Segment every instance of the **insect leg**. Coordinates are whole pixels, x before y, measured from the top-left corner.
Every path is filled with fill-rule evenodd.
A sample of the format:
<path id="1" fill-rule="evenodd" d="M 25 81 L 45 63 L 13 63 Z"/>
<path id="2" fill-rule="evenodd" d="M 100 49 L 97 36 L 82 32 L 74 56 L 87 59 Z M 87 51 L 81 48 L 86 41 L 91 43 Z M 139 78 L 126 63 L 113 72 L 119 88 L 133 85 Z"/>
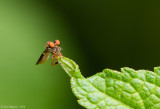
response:
<path id="1" fill-rule="evenodd" d="M 55 55 L 59 56 L 61 58 L 63 55 L 60 53 L 55 53 Z M 58 60 L 58 57 L 57 58 Z"/>
<path id="2" fill-rule="evenodd" d="M 58 59 L 57 55 L 56 57 L 55 55 L 56 60 L 57 60 L 55 64 L 59 64 Z"/>
<path id="3" fill-rule="evenodd" d="M 55 58 L 56 57 L 52 56 L 52 60 L 51 65 L 53 66 L 57 64 L 53 64 Z"/>

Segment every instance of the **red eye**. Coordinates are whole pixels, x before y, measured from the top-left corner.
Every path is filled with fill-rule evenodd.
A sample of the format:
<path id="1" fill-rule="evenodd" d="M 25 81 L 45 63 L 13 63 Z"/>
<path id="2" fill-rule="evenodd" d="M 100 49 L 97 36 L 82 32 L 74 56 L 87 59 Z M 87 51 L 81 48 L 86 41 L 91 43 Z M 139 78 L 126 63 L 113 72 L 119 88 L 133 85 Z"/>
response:
<path id="1" fill-rule="evenodd" d="M 55 45 L 53 42 L 49 42 L 49 46 L 52 48 L 56 46 Z"/>
<path id="2" fill-rule="evenodd" d="M 59 45 L 58 46 L 60 45 L 60 41 L 58 40 L 56 40 L 54 41 L 55 45 Z"/>

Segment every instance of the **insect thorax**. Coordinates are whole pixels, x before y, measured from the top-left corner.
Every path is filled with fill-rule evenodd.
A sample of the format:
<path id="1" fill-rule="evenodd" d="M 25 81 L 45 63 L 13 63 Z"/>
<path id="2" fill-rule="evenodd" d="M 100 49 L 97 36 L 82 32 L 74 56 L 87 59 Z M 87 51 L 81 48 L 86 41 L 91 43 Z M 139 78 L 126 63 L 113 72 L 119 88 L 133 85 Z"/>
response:
<path id="1" fill-rule="evenodd" d="M 48 48 L 47 51 L 51 53 L 54 53 L 52 52 L 56 53 L 60 53 L 61 49 L 61 48 L 57 46 L 53 48 Z"/>

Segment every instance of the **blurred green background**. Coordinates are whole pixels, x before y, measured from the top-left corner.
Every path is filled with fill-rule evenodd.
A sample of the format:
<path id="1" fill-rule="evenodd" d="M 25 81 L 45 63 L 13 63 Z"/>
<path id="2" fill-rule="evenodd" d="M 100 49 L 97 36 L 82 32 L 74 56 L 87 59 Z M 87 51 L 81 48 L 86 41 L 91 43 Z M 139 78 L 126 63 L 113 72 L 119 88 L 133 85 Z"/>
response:
<path id="1" fill-rule="evenodd" d="M 120 71 L 120 67 L 130 67 L 136 69 L 144 69 L 153 70 L 153 67 L 160 66 L 160 42 L 159 44 L 160 36 L 160 3 L 155 1 L 142 1 L 136 0 L 132 1 L 124 0 L 91 0 L 87 1 L 79 0 L 36 0 L 0 0 L 0 80 L 0 107 L 12 105 L 13 106 L 25 106 L 26 109 L 72 109 L 81 109 L 82 107 L 78 105 L 76 97 L 72 93 L 70 86 L 70 79 L 68 76 L 59 65 L 53 67 L 50 65 L 51 59 L 44 64 L 36 66 L 35 64 L 41 54 L 44 50 L 45 45 L 47 41 L 53 41 L 58 38 L 61 42 L 61 46 L 63 49 L 62 54 L 67 57 L 74 60 L 80 67 L 82 74 L 86 77 L 90 76 L 107 68 L 114 69 Z"/>

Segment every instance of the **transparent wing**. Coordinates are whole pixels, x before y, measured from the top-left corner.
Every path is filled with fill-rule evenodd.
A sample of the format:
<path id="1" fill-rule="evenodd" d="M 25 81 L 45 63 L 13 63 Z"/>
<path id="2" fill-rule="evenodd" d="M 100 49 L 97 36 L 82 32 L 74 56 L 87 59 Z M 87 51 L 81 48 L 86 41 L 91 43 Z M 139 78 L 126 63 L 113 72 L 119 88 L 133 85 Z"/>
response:
<path id="1" fill-rule="evenodd" d="M 44 51 L 38 60 L 36 64 L 37 66 L 37 64 L 41 64 L 45 63 L 48 59 L 50 55 L 50 53 L 45 51 Z"/>

